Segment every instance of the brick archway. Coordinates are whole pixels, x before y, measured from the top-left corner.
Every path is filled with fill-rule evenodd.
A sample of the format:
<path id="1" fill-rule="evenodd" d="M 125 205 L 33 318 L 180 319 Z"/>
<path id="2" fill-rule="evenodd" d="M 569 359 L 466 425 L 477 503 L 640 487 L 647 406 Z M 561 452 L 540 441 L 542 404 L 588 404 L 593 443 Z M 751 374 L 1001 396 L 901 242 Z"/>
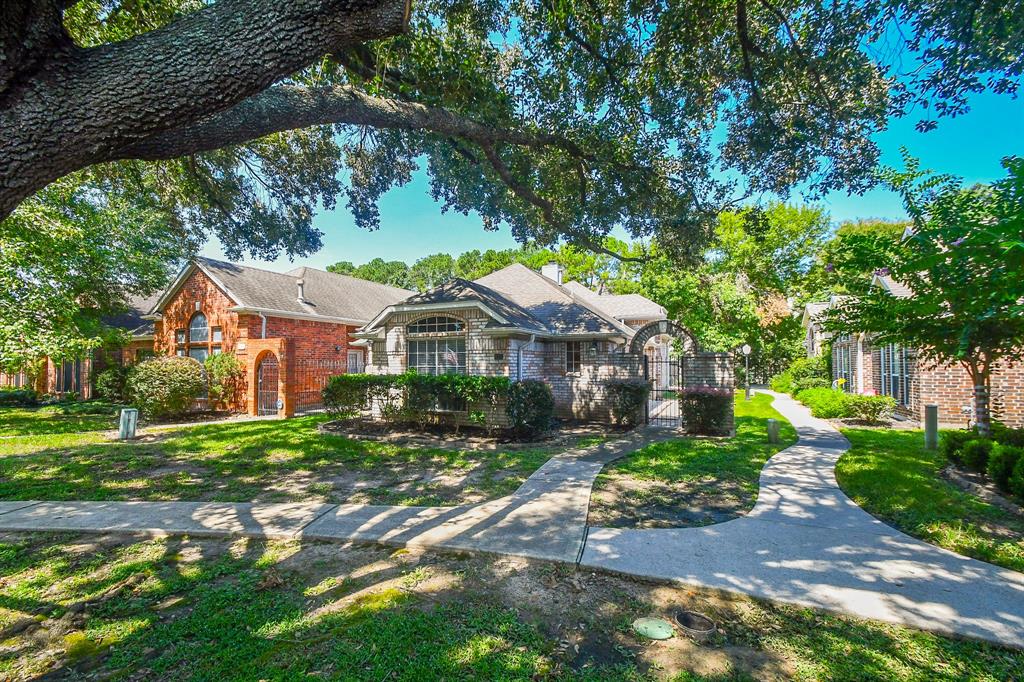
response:
<path id="1" fill-rule="evenodd" d="M 247 343 L 247 385 L 246 389 L 247 413 L 252 416 L 260 416 L 260 368 L 265 359 L 271 358 L 277 362 L 277 398 L 282 406 L 275 412 L 280 416 L 289 417 L 294 414 L 295 404 L 294 392 L 292 388 L 292 378 L 294 370 L 289 345 L 286 339 L 280 338 L 271 339 L 249 339 Z"/>
<path id="2" fill-rule="evenodd" d="M 654 337 L 665 334 L 678 338 L 688 339 L 692 345 L 689 353 L 701 353 L 700 345 L 695 336 L 685 327 L 671 320 L 664 319 L 649 323 L 637 330 L 630 343 L 629 352 L 638 356 L 643 354 L 645 345 Z"/>

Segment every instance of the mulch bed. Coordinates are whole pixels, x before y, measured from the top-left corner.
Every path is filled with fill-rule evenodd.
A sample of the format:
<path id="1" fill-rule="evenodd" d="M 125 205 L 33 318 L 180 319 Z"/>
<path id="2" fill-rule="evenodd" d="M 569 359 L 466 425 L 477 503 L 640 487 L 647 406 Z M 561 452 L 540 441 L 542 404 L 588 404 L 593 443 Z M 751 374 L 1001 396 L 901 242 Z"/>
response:
<path id="1" fill-rule="evenodd" d="M 526 449 L 541 446 L 554 446 L 574 444 L 581 437 L 600 437 L 620 435 L 626 431 L 599 424 L 560 422 L 552 429 L 529 440 L 520 439 L 505 431 L 490 432 L 474 426 L 463 426 L 458 429 L 445 425 L 429 425 L 421 429 L 418 425 L 386 423 L 361 419 L 345 419 L 328 422 L 317 426 L 321 433 L 344 436 L 351 439 L 382 442 L 400 445 L 417 445 L 437 448 L 467 450 L 491 450 Z"/>

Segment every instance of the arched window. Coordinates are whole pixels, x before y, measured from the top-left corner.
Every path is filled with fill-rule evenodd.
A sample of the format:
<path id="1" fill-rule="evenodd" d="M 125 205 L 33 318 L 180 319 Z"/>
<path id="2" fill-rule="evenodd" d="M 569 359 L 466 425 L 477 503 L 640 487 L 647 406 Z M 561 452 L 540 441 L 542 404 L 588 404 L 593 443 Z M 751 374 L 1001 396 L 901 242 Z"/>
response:
<path id="1" fill-rule="evenodd" d="M 191 319 L 189 327 L 189 344 L 200 343 L 206 343 L 209 339 L 209 330 L 206 316 L 202 312 L 197 312 Z"/>
<path id="2" fill-rule="evenodd" d="M 442 316 L 426 317 L 413 322 L 406 326 L 408 351 L 407 364 L 408 368 L 422 374 L 447 374 L 451 373 L 466 374 L 466 352 L 465 323 L 457 318 Z"/>

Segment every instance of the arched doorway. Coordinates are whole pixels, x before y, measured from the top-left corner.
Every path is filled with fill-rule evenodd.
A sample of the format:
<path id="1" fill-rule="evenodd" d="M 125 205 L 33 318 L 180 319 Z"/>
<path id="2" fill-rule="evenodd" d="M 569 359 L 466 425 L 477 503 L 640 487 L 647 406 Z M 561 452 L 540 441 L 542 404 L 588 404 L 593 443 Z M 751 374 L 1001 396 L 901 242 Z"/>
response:
<path id="1" fill-rule="evenodd" d="M 697 340 L 688 329 L 670 320 L 658 320 L 639 328 L 630 341 L 629 352 L 640 358 L 644 379 L 650 382 L 651 389 L 646 412 L 646 419 L 648 424 L 675 428 L 681 426 L 680 398 L 687 384 L 687 358 L 700 350 Z"/>
<path id="2" fill-rule="evenodd" d="M 279 411 L 279 363 L 277 357 L 272 353 L 267 353 L 258 363 L 256 372 L 257 382 L 257 415 L 277 415 Z"/>

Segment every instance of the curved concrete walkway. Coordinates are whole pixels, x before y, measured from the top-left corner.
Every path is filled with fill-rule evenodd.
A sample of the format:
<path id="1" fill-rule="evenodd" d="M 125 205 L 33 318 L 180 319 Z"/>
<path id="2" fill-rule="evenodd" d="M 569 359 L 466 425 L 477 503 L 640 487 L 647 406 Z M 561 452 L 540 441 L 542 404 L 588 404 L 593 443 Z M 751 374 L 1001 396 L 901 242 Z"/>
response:
<path id="1" fill-rule="evenodd" d="M 493 552 L 568 562 L 633 575 L 707 587 L 1024 647 L 1024 575 L 951 553 L 897 532 L 864 512 L 841 492 L 834 477 L 834 465 L 850 444 L 828 423 L 811 417 L 807 409 L 785 396 L 775 394 L 774 407 L 796 426 L 801 441 L 771 458 L 762 471 L 757 503 L 749 516 L 702 528 L 640 530 L 587 528 L 586 521 L 592 483 L 605 464 L 653 441 L 672 437 L 669 432 L 641 431 L 615 441 L 558 455 L 539 468 L 513 495 L 480 504 L 454 507 L 180 502 L 0 502 L 0 531 L 130 532 L 379 542 L 384 544 Z"/>
<path id="2" fill-rule="evenodd" d="M 773 456 L 762 470 L 758 500 L 749 516 L 702 528 L 636 530 L 591 528 L 580 565 L 728 591 L 956 635 L 973 637 L 1024 648 L 1024 574 L 970 559 L 912 538 L 884 524 L 861 509 L 841 491 L 834 476 L 835 463 L 850 444 L 828 422 L 811 417 L 808 409 L 786 396 L 775 393 L 774 407 L 798 429 L 799 443 Z"/>

